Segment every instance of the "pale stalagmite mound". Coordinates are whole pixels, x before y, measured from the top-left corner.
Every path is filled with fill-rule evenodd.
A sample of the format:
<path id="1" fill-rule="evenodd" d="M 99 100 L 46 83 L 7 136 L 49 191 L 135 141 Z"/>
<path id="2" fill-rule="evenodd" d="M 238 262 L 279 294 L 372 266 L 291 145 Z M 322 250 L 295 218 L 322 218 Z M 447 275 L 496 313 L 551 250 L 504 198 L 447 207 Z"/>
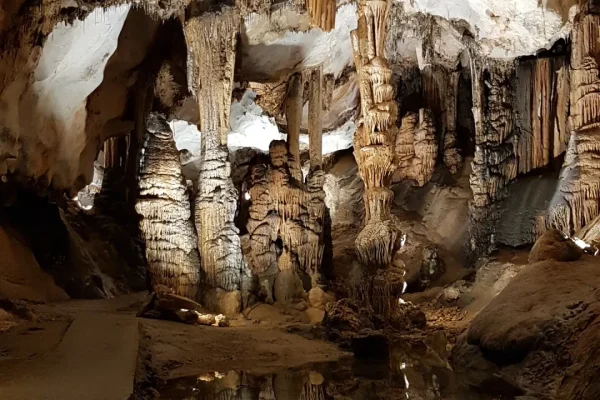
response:
<path id="1" fill-rule="evenodd" d="M 466 332 L 459 340 L 453 351 L 453 361 L 456 370 L 464 371 L 473 384 L 482 385 L 494 376 L 502 379 L 528 393 L 562 399 L 597 399 L 600 392 L 600 384 L 596 383 L 600 372 L 600 353 L 594 350 L 600 337 L 600 331 L 597 326 L 600 313 L 600 279 L 598 258 L 585 256 L 580 260 L 568 263 L 547 260 L 525 267 L 497 297 L 477 315 Z"/>
<path id="2" fill-rule="evenodd" d="M 0 226 L 0 298 L 6 298 L 27 300 L 34 301 L 56 301 L 69 299 L 69 297 L 62 289 L 57 286 L 51 276 L 42 270 L 30 249 L 18 238 L 10 228 Z"/>
<path id="3" fill-rule="evenodd" d="M 551 229 L 542 235 L 535 244 L 532 249 L 529 256 L 529 262 L 532 263 L 549 260 L 563 261 L 566 262 L 579 260 L 584 252 L 561 232 L 555 229 Z"/>

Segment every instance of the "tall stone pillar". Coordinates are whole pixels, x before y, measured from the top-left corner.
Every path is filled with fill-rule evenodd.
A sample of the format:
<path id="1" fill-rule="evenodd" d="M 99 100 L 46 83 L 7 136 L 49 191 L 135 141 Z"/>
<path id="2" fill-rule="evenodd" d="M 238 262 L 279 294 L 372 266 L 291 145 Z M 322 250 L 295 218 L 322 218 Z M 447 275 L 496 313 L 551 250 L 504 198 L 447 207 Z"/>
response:
<path id="1" fill-rule="evenodd" d="M 241 21 L 238 11 L 232 8 L 223 8 L 219 13 L 205 13 L 186 21 L 185 29 L 192 88 L 196 93 L 199 106 L 201 141 L 201 161 L 195 211 L 195 218 L 202 268 L 206 276 L 206 283 L 210 289 L 205 293 L 204 303 L 215 311 L 227 314 L 233 314 L 241 311 L 244 280 L 249 274 L 247 265 L 242 255 L 239 232 L 234 222 L 237 207 L 238 193 L 231 180 L 231 167 L 228 159 L 227 136 L 230 130 L 229 121 L 237 38 Z"/>
<path id="2" fill-rule="evenodd" d="M 309 71 L 309 91 L 308 95 L 309 99 L 308 110 L 309 148 L 310 164 L 310 170 L 314 171 L 322 168 L 322 89 L 323 85 L 322 64 L 320 66 Z"/>
<path id="3" fill-rule="evenodd" d="M 302 181 L 301 165 L 299 144 L 304 94 L 303 76 L 299 73 L 295 73 L 290 79 L 288 89 L 288 93 L 285 104 L 288 136 L 287 137 L 288 161 L 290 172 L 293 178 L 300 182 Z"/>
<path id="4" fill-rule="evenodd" d="M 385 315 L 393 309 L 403 288 L 403 281 L 400 275 L 385 277 L 389 272 L 395 254 L 401 245 L 402 233 L 393 222 L 391 216 L 391 205 L 394 195 L 389 187 L 394 168 L 394 148 L 397 131 L 396 122 L 399 108 L 393 99 L 393 89 L 391 83 L 392 71 L 384 55 L 389 0 L 360 0 L 358 4 L 358 29 L 351 33 L 355 64 L 359 75 L 360 83 L 362 122 L 358 126 L 354 139 L 354 153 L 365 188 L 364 199 L 366 215 L 365 226 L 356 239 L 356 246 L 358 259 L 362 266 L 364 276 L 358 280 L 355 296 L 374 307 L 375 311 Z"/>
<path id="5" fill-rule="evenodd" d="M 600 7 L 590 1 L 583 5 L 574 25 L 572 33 L 570 76 L 571 87 L 570 98 L 570 119 L 571 134 L 561 175 L 560 184 L 552 203 L 550 214 L 550 223 L 565 233 L 572 234 L 593 221 L 600 211 L 600 73 L 599 69 L 600 47 L 598 40 L 600 33 Z"/>
<path id="6" fill-rule="evenodd" d="M 195 300 L 198 294 L 201 273 L 197 247 L 196 235 L 191 217 L 190 202 L 181 170 L 179 155 L 170 127 L 162 117 L 151 114 L 148 119 L 146 136 L 143 145 L 138 178 L 139 194 L 135 207 L 141 217 L 140 228 L 145 240 L 149 275 L 152 286 L 163 285 L 173 289 L 176 294 Z"/>

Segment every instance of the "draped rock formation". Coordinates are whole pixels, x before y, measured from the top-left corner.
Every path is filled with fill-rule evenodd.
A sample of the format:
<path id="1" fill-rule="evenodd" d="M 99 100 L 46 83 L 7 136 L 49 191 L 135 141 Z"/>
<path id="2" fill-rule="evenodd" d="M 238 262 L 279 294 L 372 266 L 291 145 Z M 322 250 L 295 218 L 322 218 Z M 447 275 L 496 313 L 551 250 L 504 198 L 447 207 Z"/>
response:
<path id="1" fill-rule="evenodd" d="M 390 305 L 396 304 L 403 285 L 401 279 L 388 279 L 386 274 L 401 243 L 402 234 L 392 219 L 390 210 L 394 194 L 389 188 L 391 177 L 394 171 L 394 147 L 397 130 L 396 125 L 398 107 L 393 98 L 393 89 L 390 83 L 392 71 L 384 55 L 384 49 L 389 2 L 378 0 L 360 0 L 358 6 L 358 29 L 351 33 L 354 58 L 360 81 L 361 105 L 362 118 L 354 137 L 354 152 L 360 174 L 365 184 L 364 199 L 366 216 L 365 226 L 356 239 L 357 256 L 366 277 L 359 279 L 356 296 L 375 307 L 375 311 L 385 314 Z"/>
<path id="2" fill-rule="evenodd" d="M 258 276 L 263 295 L 268 302 L 275 300 L 286 302 L 301 298 L 303 287 L 300 277 L 310 277 L 310 286 L 315 287 L 321 283 L 320 273 L 324 250 L 325 194 L 323 189 L 324 175 L 321 166 L 321 130 L 320 123 L 322 79 L 321 67 L 291 77 L 286 108 L 288 126 L 288 141 L 273 141 L 269 148 L 269 164 L 257 163 L 251 167 L 248 185 L 251 200 L 250 217 L 247 223 L 250 244 L 247 256 L 253 273 Z M 300 117 L 302 109 L 302 89 L 304 80 L 309 84 L 309 107 L 310 167 L 304 183 L 299 164 L 299 147 Z"/>
<path id="3" fill-rule="evenodd" d="M 598 60 L 600 56 L 600 45 L 597 39 L 600 32 L 600 11 L 596 5 L 588 4 L 583 7 L 573 29 L 570 74 L 570 119 L 571 135 L 561 175 L 559 189 L 553 200 L 550 215 L 550 223 L 565 233 L 573 233 L 590 223 L 599 214 L 600 194 L 600 77 Z"/>
<path id="4" fill-rule="evenodd" d="M 512 88 L 510 83 L 514 76 L 514 69 L 511 63 L 507 64 L 497 61 L 485 67 L 477 60 L 472 60 L 471 65 L 473 89 L 473 110 L 475 122 L 475 142 L 476 146 L 470 179 L 470 185 L 473 191 L 473 198 L 469 205 L 471 214 L 470 232 L 471 250 L 475 254 L 490 252 L 495 246 L 495 234 L 496 224 L 499 218 L 498 202 L 506 195 L 506 185 L 517 176 L 517 162 L 512 138 L 513 132 Z"/>
<path id="5" fill-rule="evenodd" d="M 200 262 L 197 248 L 196 235 L 191 218 L 190 202 L 181 171 L 179 156 L 170 127 L 162 117 L 152 114 L 148 118 L 146 135 L 140 160 L 139 179 L 139 195 L 135 209 L 141 215 L 140 228 L 146 243 L 146 254 L 151 284 L 154 288 L 158 285 L 164 285 L 174 290 L 175 294 L 193 299 L 197 297 L 198 288 L 200 280 Z"/>
<path id="6" fill-rule="evenodd" d="M 206 276 L 206 284 L 214 290 L 208 290 L 203 299 L 206 305 L 216 311 L 226 314 L 232 314 L 240 311 L 242 307 L 242 294 L 248 290 L 244 285 L 249 282 L 247 265 L 242 255 L 239 234 L 234 222 L 237 207 L 238 193 L 231 180 L 231 168 L 228 160 L 227 137 L 229 130 L 229 116 L 233 84 L 236 44 L 241 19 L 237 10 L 225 7 L 219 13 L 206 13 L 188 20 L 185 25 L 185 35 L 188 46 L 188 63 L 191 88 L 196 95 L 199 105 L 199 129 L 202 133 L 201 160 L 195 209 L 195 218 L 202 268 Z"/>
<path id="7" fill-rule="evenodd" d="M 402 119 L 402 123 L 395 141 L 395 152 L 397 169 L 394 175 L 395 180 L 412 179 L 421 187 L 428 183 L 434 172 L 436 159 L 438 152 L 438 146 L 436 141 L 434 121 L 430 110 L 421 109 L 418 114 L 414 113 L 409 113 Z"/>
<path id="8" fill-rule="evenodd" d="M 335 28 L 336 4 L 336 0 L 306 0 L 306 7 L 311 17 L 313 25 L 319 26 L 322 30 L 328 32 Z"/>

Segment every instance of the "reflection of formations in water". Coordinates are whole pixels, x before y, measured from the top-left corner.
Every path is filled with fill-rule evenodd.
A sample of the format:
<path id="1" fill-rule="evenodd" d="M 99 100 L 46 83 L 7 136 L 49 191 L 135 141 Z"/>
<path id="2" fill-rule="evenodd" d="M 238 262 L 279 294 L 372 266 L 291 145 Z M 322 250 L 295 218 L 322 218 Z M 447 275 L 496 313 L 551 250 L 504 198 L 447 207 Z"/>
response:
<path id="1" fill-rule="evenodd" d="M 346 359 L 335 362 L 312 365 L 270 373 L 256 374 L 244 372 L 212 373 L 168 382 L 160 391 L 161 398 L 176 400 L 322 400 L 338 399 L 365 400 L 399 399 L 422 400 L 491 400 L 495 397 L 486 390 L 482 393 L 459 385 L 461 377 L 454 374 L 447 360 L 445 336 L 435 335 L 424 343 L 395 343 L 391 346 L 389 359 L 384 361 L 367 361 L 355 359 Z"/>

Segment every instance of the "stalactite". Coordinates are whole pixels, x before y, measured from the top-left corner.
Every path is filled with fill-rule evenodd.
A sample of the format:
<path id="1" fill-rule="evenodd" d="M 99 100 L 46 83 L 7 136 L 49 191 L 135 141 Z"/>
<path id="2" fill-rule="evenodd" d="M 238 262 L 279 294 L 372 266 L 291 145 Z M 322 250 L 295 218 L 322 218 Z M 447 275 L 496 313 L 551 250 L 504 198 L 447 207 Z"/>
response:
<path id="1" fill-rule="evenodd" d="M 598 61 L 600 54 L 600 46 L 597 39 L 600 33 L 600 16 L 595 8 L 588 3 L 582 10 L 573 29 L 570 74 L 570 125 L 572 131 L 561 175 L 559 188 L 552 203 L 548 222 L 565 233 L 573 233 L 590 223 L 599 214 L 600 208 L 600 77 Z"/>
<path id="2" fill-rule="evenodd" d="M 551 161 L 565 152 L 569 137 L 567 123 L 567 118 L 569 107 L 569 88 L 568 63 L 565 56 L 559 55 L 520 62 L 517 69 L 517 79 L 519 83 L 516 88 L 515 108 L 519 115 L 518 125 L 519 131 L 515 141 L 515 147 L 519 174 L 526 174 L 536 169 L 546 167 Z"/>
<path id="3" fill-rule="evenodd" d="M 185 35 L 188 46 L 188 64 L 191 70 L 191 88 L 195 90 L 199 104 L 200 120 L 199 129 L 202 133 L 202 151 L 195 211 L 195 217 L 202 267 L 206 275 L 207 284 L 215 290 L 208 292 L 204 300 L 207 305 L 219 312 L 229 314 L 239 312 L 242 306 L 243 277 L 248 275 L 248 267 L 242 255 L 239 232 L 234 222 L 237 207 L 238 193 L 231 180 L 231 168 L 228 160 L 227 137 L 229 130 L 229 116 L 233 84 L 236 44 L 241 18 L 237 10 L 225 7 L 220 12 L 202 14 L 187 21 L 185 25 Z"/>
<path id="4" fill-rule="evenodd" d="M 421 109 L 418 114 L 414 113 L 409 113 L 403 118 L 401 127 L 396 138 L 395 149 L 395 162 L 398 167 L 394 176 L 396 180 L 411 179 L 416 181 L 419 186 L 423 186 L 428 183 L 432 176 L 435 168 L 435 163 L 438 152 L 438 147 L 435 135 L 435 128 L 432 114 L 429 110 Z"/>
<path id="5" fill-rule="evenodd" d="M 512 90 L 510 84 L 514 77 L 514 64 L 497 61 L 485 68 L 479 60 L 473 58 L 471 69 L 473 82 L 473 110 L 475 122 L 475 140 L 476 146 L 470 179 L 470 184 L 473 191 L 473 198 L 469 204 L 471 221 L 469 225 L 471 240 L 471 251 L 476 255 L 491 251 L 495 245 L 495 234 L 496 224 L 499 218 L 498 201 L 506 196 L 506 185 L 517 176 L 517 162 L 512 138 L 514 121 L 512 106 Z M 486 80 L 484 76 L 484 69 L 488 76 Z M 487 87 L 487 98 L 483 88 Z"/>
<path id="6" fill-rule="evenodd" d="M 358 29 L 351 33 L 354 58 L 360 81 L 362 123 L 358 126 L 354 139 L 354 151 L 360 175 L 365 185 L 364 199 L 366 212 L 365 226 L 355 240 L 358 259 L 362 266 L 363 277 L 359 279 L 354 295 L 367 304 L 373 304 L 372 299 L 380 289 L 371 275 L 388 273 L 395 254 L 400 247 L 402 234 L 392 219 L 390 211 L 393 194 L 389 188 L 391 177 L 395 169 L 394 158 L 394 146 L 397 132 L 396 123 L 399 108 L 393 99 L 393 90 L 390 83 L 392 71 L 383 53 L 386 36 L 386 29 L 389 1 L 371 0 L 361 0 L 358 5 Z M 398 286 L 386 291 L 389 304 L 397 304 Z M 382 314 L 384 310 L 380 307 L 374 310 Z"/>
<path id="7" fill-rule="evenodd" d="M 185 183 L 182 175 L 178 152 L 169 126 L 163 118 L 153 114 L 148 118 L 146 138 L 143 145 L 139 171 L 139 195 L 135 208 L 141 217 L 140 228 L 146 243 L 146 254 L 152 286 L 163 285 L 173 289 L 175 294 L 193 299 L 197 297 L 200 279 L 200 262 L 197 248 L 196 235 L 191 218 L 190 205 Z"/>
<path id="8" fill-rule="evenodd" d="M 306 0 L 306 7 L 311 17 L 312 24 L 321 28 L 322 30 L 328 32 L 335 28 L 336 4 L 336 0 Z"/>

